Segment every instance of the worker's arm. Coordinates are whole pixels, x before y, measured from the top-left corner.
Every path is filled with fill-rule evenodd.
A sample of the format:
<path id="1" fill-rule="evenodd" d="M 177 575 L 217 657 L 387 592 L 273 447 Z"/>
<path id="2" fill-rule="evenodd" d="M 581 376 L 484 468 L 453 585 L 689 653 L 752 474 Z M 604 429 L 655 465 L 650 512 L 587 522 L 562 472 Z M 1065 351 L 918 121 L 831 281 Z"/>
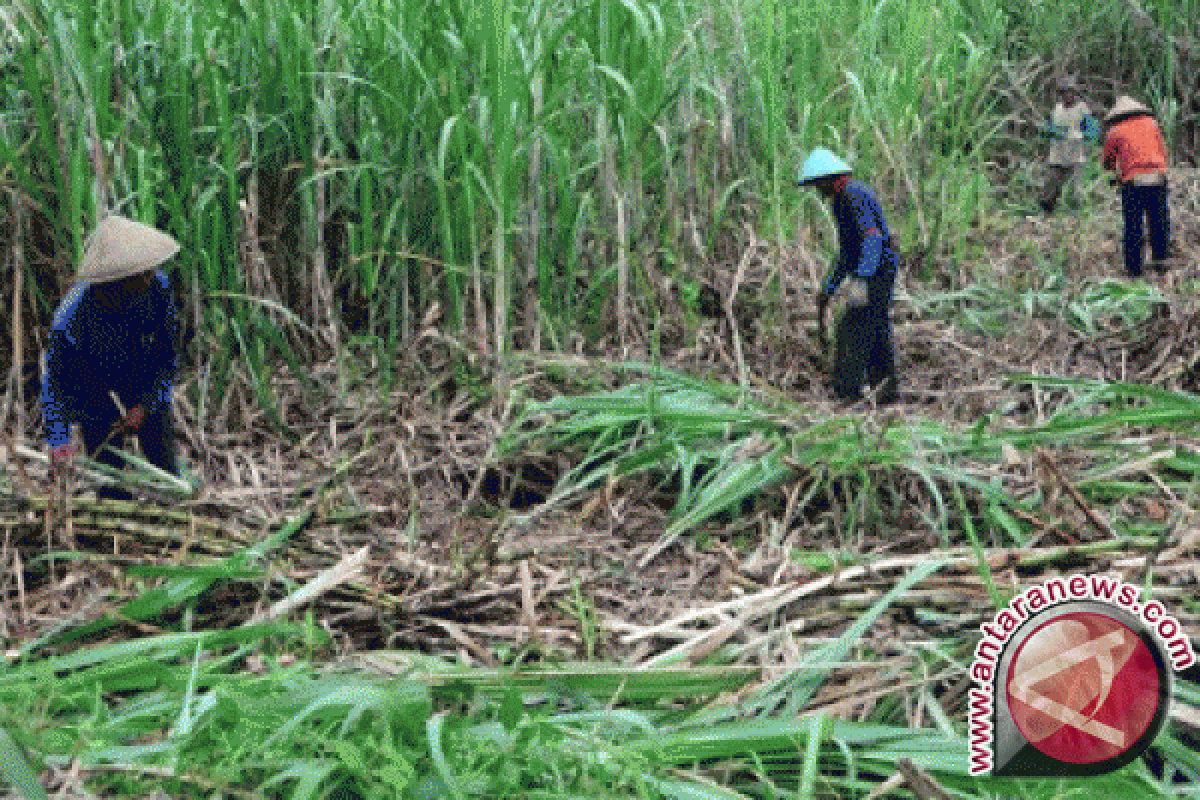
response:
<path id="1" fill-rule="evenodd" d="M 82 396 L 91 378 L 91 369 L 79 352 L 77 325 L 86 288 L 80 285 L 74 287 L 64 298 L 56 312 L 48 334 L 45 367 L 41 397 L 44 429 L 47 445 L 52 449 L 65 447 L 70 441 L 70 426 L 74 418 L 74 410 L 82 407 Z"/>
<path id="2" fill-rule="evenodd" d="M 63 341 L 65 334 L 52 330 L 49 337 L 49 345 L 46 355 L 46 365 L 41 396 L 44 430 L 47 446 L 52 449 L 61 448 L 69 442 L 71 418 L 68 410 L 71 404 L 71 399 L 66 388 L 63 384 L 63 377 L 70 373 L 70 355 L 68 351 L 70 344 Z"/>

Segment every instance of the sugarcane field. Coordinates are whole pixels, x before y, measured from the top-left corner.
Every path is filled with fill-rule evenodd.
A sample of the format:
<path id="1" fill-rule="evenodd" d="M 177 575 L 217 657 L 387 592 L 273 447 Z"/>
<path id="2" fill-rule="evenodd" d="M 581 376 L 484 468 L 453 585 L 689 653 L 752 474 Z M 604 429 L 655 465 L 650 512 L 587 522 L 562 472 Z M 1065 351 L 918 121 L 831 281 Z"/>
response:
<path id="1" fill-rule="evenodd" d="M 94 0 L 12 0 L 0 15 L 0 800 L 145 799 L 634 798 L 684 800 L 1033 800 L 1200 796 L 1200 138 L 1200 4 L 1192 0 L 892 0 L 787 4 L 772 0 L 438 0 Z"/>

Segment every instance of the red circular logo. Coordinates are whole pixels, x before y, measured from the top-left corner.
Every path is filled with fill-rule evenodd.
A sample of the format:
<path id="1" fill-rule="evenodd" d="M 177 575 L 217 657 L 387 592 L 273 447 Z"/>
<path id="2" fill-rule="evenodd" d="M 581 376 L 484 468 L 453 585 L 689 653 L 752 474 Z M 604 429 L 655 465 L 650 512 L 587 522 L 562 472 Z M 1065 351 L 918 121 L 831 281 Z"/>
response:
<path id="1" fill-rule="evenodd" d="M 1132 748 L 1149 728 L 1159 709 L 1161 688 L 1156 659 L 1139 634 L 1126 625 L 1102 613 L 1081 611 L 1062 615 L 1040 625 L 1021 642 L 1009 669 L 1005 686 L 1012 720 L 1027 741 L 1048 757 L 1064 763 L 1091 764 L 1114 759 Z"/>

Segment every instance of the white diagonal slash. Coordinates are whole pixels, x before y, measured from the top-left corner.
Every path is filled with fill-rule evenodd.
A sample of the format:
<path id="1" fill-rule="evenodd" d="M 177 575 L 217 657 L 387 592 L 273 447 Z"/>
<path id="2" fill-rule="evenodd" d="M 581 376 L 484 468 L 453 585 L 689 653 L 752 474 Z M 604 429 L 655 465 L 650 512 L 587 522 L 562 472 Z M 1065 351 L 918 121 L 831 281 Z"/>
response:
<path id="1" fill-rule="evenodd" d="M 1117 629 L 1104 636 L 1079 645 L 1027 670 L 1016 678 L 1010 686 L 1013 696 L 1031 707 L 1063 724 L 1094 736 L 1118 747 L 1125 747 L 1125 733 L 1090 718 L 1039 693 L 1031 692 L 1030 687 L 1034 684 L 1094 658 L 1101 672 L 1101 700 L 1095 708 L 1099 711 L 1112 686 L 1115 676 L 1113 652 L 1125 644 L 1125 630 Z"/>

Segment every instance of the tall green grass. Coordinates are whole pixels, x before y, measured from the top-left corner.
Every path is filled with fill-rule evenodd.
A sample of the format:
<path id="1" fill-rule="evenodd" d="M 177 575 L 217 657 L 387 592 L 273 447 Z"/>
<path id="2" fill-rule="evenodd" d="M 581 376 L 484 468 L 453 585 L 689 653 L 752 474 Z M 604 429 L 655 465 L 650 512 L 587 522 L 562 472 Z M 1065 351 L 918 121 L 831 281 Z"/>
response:
<path id="1" fill-rule="evenodd" d="M 883 193 L 903 248 L 951 249 L 990 198 L 984 167 L 1008 111 L 1001 60 L 1053 51 L 1042 30 L 1060 30 L 1098 10 L 1090 3 L 1040 4 L 1016 11 L 989 0 L 843 0 L 819 6 L 760 0 L 609 0 L 585 4 L 560 0 L 465 2 L 218 0 L 35 0 L 14 6 L 0 69 L 0 182 L 34 209 L 26 235 L 35 296 L 47 314 L 70 276 L 88 230 L 102 207 L 118 210 L 169 230 L 185 244 L 176 269 L 194 326 L 211 346 L 209 392 L 219 398 L 245 356 L 256 383 L 267 383 L 286 349 L 298 360 L 327 356 L 347 335 L 387 354 L 412 336 L 435 303 L 449 332 L 471 331 L 490 349 L 560 345 L 576 330 L 598 338 L 658 303 L 648 265 L 694 282 L 706 264 L 725 262 L 748 224 L 784 242 L 826 214 L 814 198 L 790 185 L 796 162 L 816 144 L 839 150 Z M 318 335 L 311 337 L 285 320 L 215 292 L 251 293 L 292 311 Z M 1151 10 L 1167 30 L 1187 30 L 1189 3 L 1160 3 Z M 1099 4 L 1103 18 L 1128 31 L 1117 5 Z"/>

